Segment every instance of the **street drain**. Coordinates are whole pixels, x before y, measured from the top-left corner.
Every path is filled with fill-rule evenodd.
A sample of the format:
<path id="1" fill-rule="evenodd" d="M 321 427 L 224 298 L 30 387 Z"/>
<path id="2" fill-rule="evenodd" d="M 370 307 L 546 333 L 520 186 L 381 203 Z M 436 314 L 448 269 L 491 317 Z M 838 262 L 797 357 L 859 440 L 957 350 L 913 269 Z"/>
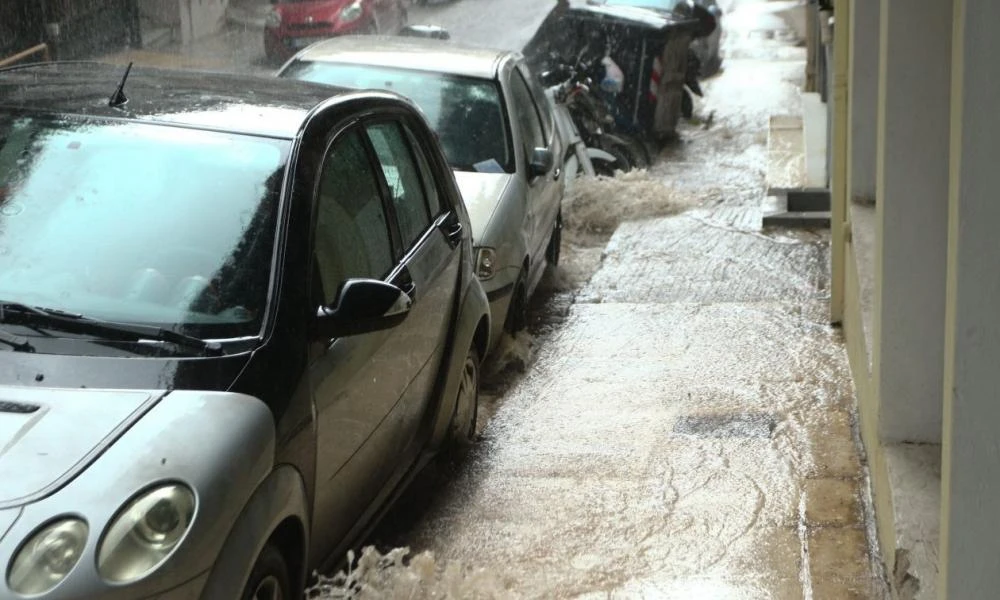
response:
<path id="1" fill-rule="evenodd" d="M 674 433 L 704 437 L 729 438 L 769 438 L 773 432 L 777 423 L 774 415 L 766 413 L 725 413 L 723 414 L 693 415 L 683 416 L 677 420 L 673 429 Z"/>

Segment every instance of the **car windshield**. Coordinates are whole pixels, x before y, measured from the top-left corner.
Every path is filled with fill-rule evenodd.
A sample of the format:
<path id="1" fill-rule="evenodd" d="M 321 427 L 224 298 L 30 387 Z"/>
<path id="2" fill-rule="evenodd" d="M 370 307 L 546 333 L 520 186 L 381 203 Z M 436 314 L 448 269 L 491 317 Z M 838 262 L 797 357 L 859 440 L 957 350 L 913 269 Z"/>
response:
<path id="1" fill-rule="evenodd" d="M 0 112 L 0 299 L 61 310 L 117 322 L 146 324 L 180 330 L 204 338 L 232 338 L 259 334 L 269 290 L 279 193 L 289 142 L 143 123 L 63 118 L 31 118 Z"/>
<path id="2" fill-rule="evenodd" d="M 414 70 L 325 62 L 296 61 L 281 74 L 285 77 L 355 89 L 380 89 L 393 91 L 411 99 L 419 106 L 438 135 L 445 154 L 451 166 L 457 170 L 492 172 L 514 172 L 514 161 L 498 87 L 496 81 Z"/>

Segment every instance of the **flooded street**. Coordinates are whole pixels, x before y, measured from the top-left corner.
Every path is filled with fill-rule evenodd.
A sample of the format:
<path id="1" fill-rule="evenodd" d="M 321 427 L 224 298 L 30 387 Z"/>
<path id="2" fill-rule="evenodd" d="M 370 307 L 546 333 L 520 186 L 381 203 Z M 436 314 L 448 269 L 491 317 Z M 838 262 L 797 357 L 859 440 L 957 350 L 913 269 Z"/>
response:
<path id="1" fill-rule="evenodd" d="M 363 597 L 830 599 L 885 597 L 872 549 L 866 479 L 855 431 L 854 393 L 840 333 L 828 325 L 828 233 L 761 230 L 768 115 L 795 109 L 803 72 L 804 49 L 731 35 L 724 73 L 706 83 L 706 100 L 696 108 L 701 120 L 683 127 L 681 140 L 664 150 L 654 168 L 609 180 L 585 181 L 563 207 L 567 225 L 562 266 L 549 275 L 534 303 L 531 333 L 506 343 L 506 355 L 495 363 L 481 400 L 479 443 L 467 456 L 442 460 L 408 492 L 372 538 L 380 551 L 400 548 L 383 561 L 397 566 L 371 570 L 379 555 L 370 552 L 354 575 L 369 584 Z M 404 546 L 415 558 L 404 568 Z"/>

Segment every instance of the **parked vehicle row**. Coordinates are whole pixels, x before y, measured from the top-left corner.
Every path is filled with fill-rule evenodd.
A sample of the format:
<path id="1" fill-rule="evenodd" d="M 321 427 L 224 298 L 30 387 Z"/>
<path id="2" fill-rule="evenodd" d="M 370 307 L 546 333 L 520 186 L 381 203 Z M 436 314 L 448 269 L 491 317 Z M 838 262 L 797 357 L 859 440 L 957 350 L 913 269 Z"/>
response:
<path id="1" fill-rule="evenodd" d="M 340 562 L 437 452 L 475 438 L 480 369 L 502 335 L 525 328 L 529 300 L 546 270 L 560 261 L 563 197 L 578 174 L 624 166 L 622 155 L 589 146 L 593 132 L 578 129 L 579 115 L 559 84 L 544 88 L 521 53 L 452 45 L 439 27 L 407 27 L 404 0 L 279 0 L 265 33 L 271 57 L 290 57 L 275 78 L 257 78 L 81 63 L 47 63 L 0 70 L 0 482 L 0 598 L 85 599 L 271 599 L 300 597 L 308 574 Z M 401 31 L 406 37 L 370 35 Z"/>
<path id="2" fill-rule="evenodd" d="M 273 79 L 115 67 L 93 63 L 51 63 L 0 70 L 0 454 L 0 594 L 0 598 L 295 598 L 306 586 L 308 574 L 339 562 L 437 451 L 470 441 L 475 434 L 480 367 L 501 335 L 525 327 L 527 302 L 547 266 L 559 263 L 562 200 L 569 175 L 591 156 L 567 142 L 546 94 L 517 53 L 461 48 L 436 40 L 355 35 L 304 49 Z"/>

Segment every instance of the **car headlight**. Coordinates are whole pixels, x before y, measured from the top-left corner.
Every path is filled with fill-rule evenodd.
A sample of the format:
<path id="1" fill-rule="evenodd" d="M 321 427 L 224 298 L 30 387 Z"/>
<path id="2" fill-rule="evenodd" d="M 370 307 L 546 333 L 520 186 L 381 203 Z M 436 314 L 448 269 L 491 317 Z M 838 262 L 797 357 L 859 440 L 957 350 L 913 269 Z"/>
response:
<path id="1" fill-rule="evenodd" d="M 76 518 L 64 518 L 49 524 L 38 531 L 19 550 L 12 561 L 8 575 L 8 584 L 11 590 L 21 595 L 36 595 L 45 593 L 63 581 L 80 560 L 88 537 L 89 528 L 85 521 Z"/>
<path id="2" fill-rule="evenodd" d="M 281 26 L 282 21 L 282 17 L 280 12 L 275 9 L 270 10 L 265 18 L 265 26 L 271 28 L 277 28 Z"/>
<path id="3" fill-rule="evenodd" d="M 189 488 L 180 484 L 170 484 L 157 487 L 141 494 L 131 501 L 115 518 L 105 532 L 98 551 L 98 571 L 107 582 L 125 583 L 137 580 L 147 575 L 161 565 L 180 542 L 191 525 L 195 510 L 195 496 Z"/>
<path id="4" fill-rule="evenodd" d="M 479 279 L 483 280 L 487 280 L 493 277 L 496 273 L 497 263 L 496 253 L 495 249 L 486 247 L 477 248 L 476 261 L 476 274 Z"/>
<path id="5" fill-rule="evenodd" d="M 339 16 L 339 20 L 343 23 L 348 23 L 356 21 L 362 17 L 363 13 L 363 9 L 360 2 L 355 2 L 343 8 Z"/>

